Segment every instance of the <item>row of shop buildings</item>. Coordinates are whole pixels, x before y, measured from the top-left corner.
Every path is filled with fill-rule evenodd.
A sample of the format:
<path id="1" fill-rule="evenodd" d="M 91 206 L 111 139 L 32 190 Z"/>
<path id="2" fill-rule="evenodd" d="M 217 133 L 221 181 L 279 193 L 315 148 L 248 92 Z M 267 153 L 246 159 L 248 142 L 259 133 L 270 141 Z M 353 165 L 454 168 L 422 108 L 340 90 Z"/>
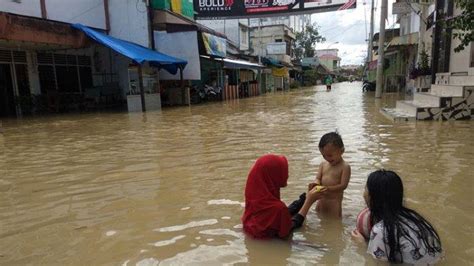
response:
<path id="1" fill-rule="evenodd" d="M 383 72 L 384 80 L 383 88 L 387 92 L 404 91 L 411 95 L 417 91 L 426 91 L 430 88 L 431 84 L 436 82 L 436 77 L 446 73 L 451 73 L 462 76 L 474 76 L 474 46 L 471 41 L 461 52 L 455 52 L 455 48 L 460 44 L 459 40 L 454 38 L 455 31 L 446 26 L 446 21 L 453 17 L 462 16 L 463 10 L 456 6 L 455 1 L 443 0 L 409 1 L 398 0 L 392 4 L 392 13 L 396 18 L 396 23 L 400 27 L 387 29 L 385 33 L 384 56 L 384 68 Z M 378 56 L 379 32 L 373 36 L 372 45 L 373 50 L 369 52 L 369 58 L 367 80 L 375 82 Z M 466 85 L 474 85 L 467 81 Z M 424 70 L 422 64 L 426 64 Z"/>
<path id="2" fill-rule="evenodd" d="M 198 94 L 202 99 L 211 87 L 218 94 L 211 100 L 227 100 L 258 95 L 267 91 L 288 88 L 291 78 L 297 76 L 298 67 L 291 64 L 291 47 L 294 36 L 292 29 L 284 25 L 253 26 L 238 23 L 238 41 L 229 36 L 191 18 L 192 12 L 183 6 L 181 13 L 174 10 L 163 1 L 121 1 L 95 0 L 73 1 L 4 1 L 0 7 L 0 116 L 4 117 L 110 108 L 125 108 L 134 111 L 158 109 L 166 105 L 191 104 Z M 251 36 L 259 33 L 258 43 L 251 43 Z M 273 40 L 265 40 L 264 32 L 271 32 Z M 266 50 L 265 54 L 255 53 L 255 49 Z"/>

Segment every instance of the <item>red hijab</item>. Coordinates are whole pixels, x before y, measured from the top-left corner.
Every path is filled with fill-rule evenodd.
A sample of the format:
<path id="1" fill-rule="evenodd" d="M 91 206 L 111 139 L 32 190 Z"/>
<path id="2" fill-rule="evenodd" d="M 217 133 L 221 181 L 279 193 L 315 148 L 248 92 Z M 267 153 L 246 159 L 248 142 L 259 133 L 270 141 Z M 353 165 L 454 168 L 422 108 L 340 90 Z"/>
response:
<path id="1" fill-rule="evenodd" d="M 288 172 L 288 163 L 286 157 L 269 154 L 258 158 L 251 170 L 248 176 L 245 191 L 245 211 L 242 217 L 243 228 L 245 232 L 256 238 L 285 237 L 289 234 L 292 226 L 291 217 L 287 207 L 280 199 L 280 188 L 287 186 Z"/>

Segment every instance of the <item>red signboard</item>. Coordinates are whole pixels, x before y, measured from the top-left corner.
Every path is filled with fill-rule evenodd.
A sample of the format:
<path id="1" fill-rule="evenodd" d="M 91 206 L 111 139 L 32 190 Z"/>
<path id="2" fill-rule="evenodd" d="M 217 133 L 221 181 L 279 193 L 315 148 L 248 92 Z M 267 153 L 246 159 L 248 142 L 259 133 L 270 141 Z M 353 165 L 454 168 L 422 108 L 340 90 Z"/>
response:
<path id="1" fill-rule="evenodd" d="M 194 2 L 195 18 L 213 18 L 217 19 L 224 18 L 240 18 L 259 17 L 278 16 L 293 15 L 326 12 L 354 8 L 356 7 L 356 0 L 193 0 Z"/>

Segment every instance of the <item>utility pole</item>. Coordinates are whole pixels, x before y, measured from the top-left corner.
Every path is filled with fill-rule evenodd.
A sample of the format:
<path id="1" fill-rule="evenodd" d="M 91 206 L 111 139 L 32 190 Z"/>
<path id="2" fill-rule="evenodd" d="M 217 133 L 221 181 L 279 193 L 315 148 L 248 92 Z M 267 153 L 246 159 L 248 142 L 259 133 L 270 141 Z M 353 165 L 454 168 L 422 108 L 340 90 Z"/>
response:
<path id="1" fill-rule="evenodd" d="M 377 98 L 381 98 L 381 95 L 383 86 L 384 54 L 385 31 L 385 21 L 387 17 L 387 0 L 382 0 L 381 3 L 380 27 L 379 34 L 378 59 L 377 61 L 376 88 L 375 97 Z"/>
<path id="2" fill-rule="evenodd" d="M 261 64 L 261 56 L 262 50 L 261 29 L 261 19 L 259 16 L 258 20 L 258 24 L 259 40 L 258 63 L 260 66 Z M 258 80 L 259 94 L 262 94 L 262 71 L 260 67 L 258 70 Z"/>
<path id="3" fill-rule="evenodd" d="M 420 59 L 420 54 L 422 53 L 425 48 L 424 37 L 426 31 L 427 11 L 427 5 L 419 2 L 418 6 L 420 9 L 420 23 L 418 41 L 418 46 L 416 59 L 416 63 L 419 63 L 421 58 Z"/>
<path id="4" fill-rule="evenodd" d="M 367 59 L 369 64 L 372 60 L 372 54 L 373 44 L 374 26 L 374 0 L 372 0 L 371 3 L 371 11 L 370 24 L 370 28 L 368 46 L 368 54 Z"/>

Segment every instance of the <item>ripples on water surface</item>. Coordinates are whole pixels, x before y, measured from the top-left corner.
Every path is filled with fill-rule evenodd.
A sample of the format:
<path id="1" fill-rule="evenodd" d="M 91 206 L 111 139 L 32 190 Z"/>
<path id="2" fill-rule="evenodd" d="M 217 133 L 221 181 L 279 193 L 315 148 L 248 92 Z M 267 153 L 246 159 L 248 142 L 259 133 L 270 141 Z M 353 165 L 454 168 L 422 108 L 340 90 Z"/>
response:
<path id="1" fill-rule="evenodd" d="M 3 121 L 4 133 L 0 137 L 0 264 L 77 264 L 142 265 L 247 263 L 258 264 L 374 264 L 374 260 L 350 240 L 357 213 L 363 206 L 362 192 L 368 172 L 380 167 L 394 169 L 403 177 L 406 190 L 406 203 L 428 217 L 439 231 L 446 251 L 445 265 L 470 264 L 474 259 L 473 181 L 472 177 L 473 151 L 473 122 L 426 122 L 392 123 L 379 115 L 378 108 L 386 104 L 393 104 L 395 99 L 384 99 L 379 102 L 361 92 L 360 83 L 337 83 L 329 94 L 321 87 L 274 94 L 232 102 L 168 109 L 155 113 L 138 114 L 118 113 L 71 115 Z M 341 133 L 346 147 L 345 159 L 352 165 L 351 182 L 345 193 L 342 221 L 320 220 L 314 212 L 310 213 L 304 227 L 293 235 L 292 241 L 256 241 L 243 236 L 240 221 L 242 212 L 243 192 L 248 170 L 259 155 L 272 152 L 287 155 L 290 166 L 289 186 L 281 191 L 286 203 L 298 196 L 314 178 L 316 169 L 322 158 L 317 147 L 321 135 L 336 129 Z"/>

